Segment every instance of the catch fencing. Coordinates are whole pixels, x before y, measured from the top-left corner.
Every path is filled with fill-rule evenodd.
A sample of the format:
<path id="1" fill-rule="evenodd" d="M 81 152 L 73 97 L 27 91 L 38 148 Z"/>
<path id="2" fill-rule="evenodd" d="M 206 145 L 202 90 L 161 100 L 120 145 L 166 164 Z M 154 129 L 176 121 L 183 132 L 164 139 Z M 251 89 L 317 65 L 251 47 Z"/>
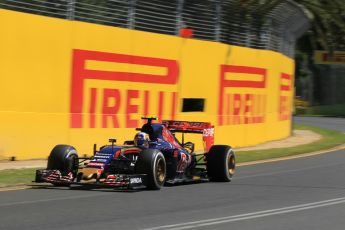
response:
<path id="1" fill-rule="evenodd" d="M 188 28 L 193 31 L 193 38 L 253 48 L 277 51 L 290 57 L 294 57 L 294 48 L 296 39 L 304 33 L 309 28 L 310 13 L 300 5 L 291 0 L 285 1 L 265 11 L 255 11 L 249 14 L 239 0 L 149 0 L 31 0 L 0 0 L 0 8 L 65 19 L 106 25 L 164 34 L 180 36 L 181 29 Z M 261 9 L 263 5 L 257 4 L 251 7 Z"/>

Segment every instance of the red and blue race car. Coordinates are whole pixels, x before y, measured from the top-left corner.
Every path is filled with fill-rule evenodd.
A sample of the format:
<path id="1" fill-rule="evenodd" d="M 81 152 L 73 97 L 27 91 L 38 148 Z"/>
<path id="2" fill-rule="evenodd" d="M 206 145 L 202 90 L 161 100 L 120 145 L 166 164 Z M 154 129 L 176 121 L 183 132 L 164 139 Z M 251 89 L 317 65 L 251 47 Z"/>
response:
<path id="1" fill-rule="evenodd" d="M 164 185 L 170 185 L 193 182 L 210 181 L 230 182 L 235 170 L 235 155 L 231 147 L 227 145 L 213 145 L 214 141 L 214 127 L 208 122 L 194 122 L 167 120 L 160 123 L 152 123 L 157 118 L 149 117 L 144 117 L 147 121 L 142 127 L 137 129 L 139 131 L 135 136 L 134 140 L 127 141 L 122 145 L 117 145 L 115 139 L 110 139 L 110 144 L 103 146 L 99 149 L 94 145 L 94 152 L 93 156 L 89 158 L 79 157 L 75 148 L 69 145 L 59 145 L 55 146 L 49 155 L 47 169 L 36 171 L 36 175 L 35 182 L 47 182 L 59 186 L 67 186 L 74 185 L 98 187 L 105 187 L 127 189 L 147 188 L 148 189 L 159 189 Z M 204 152 L 197 154 L 194 150 L 194 143 L 184 141 L 184 137 L 186 133 L 193 133 L 202 135 L 204 146 Z M 182 133 L 182 139 L 180 142 L 175 135 L 178 132 Z"/>

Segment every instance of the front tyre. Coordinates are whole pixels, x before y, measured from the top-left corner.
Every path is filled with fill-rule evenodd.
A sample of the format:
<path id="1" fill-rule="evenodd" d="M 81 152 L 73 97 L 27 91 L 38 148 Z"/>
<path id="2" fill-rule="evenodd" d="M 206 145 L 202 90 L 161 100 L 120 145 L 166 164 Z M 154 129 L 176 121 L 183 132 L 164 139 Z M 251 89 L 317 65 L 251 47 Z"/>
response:
<path id="1" fill-rule="evenodd" d="M 233 175 L 234 175 L 235 171 L 235 167 L 236 163 L 235 159 L 235 155 L 231 147 L 227 145 L 216 145 L 212 146 L 209 152 L 205 154 L 206 158 L 206 163 L 208 178 L 209 176 L 210 181 L 227 182 L 231 181 Z"/>
<path id="2" fill-rule="evenodd" d="M 135 171 L 138 174 L 146 174 L 147 176 L 147 188 L 153 190 L 159 190 L 163 185 L 165 181 L 166 175 L 166 164 L 164 156 L 159 150 L 155 149 L 145 149 L 140 153 L 136 162 Z"/>
<path id="3" fill-rule="evenodd" d="M 62 175 L 66 175 L 72 171 L 74 178 L 77 174 L 78 170 L 78 157 L 77 152 L 75 148 L 69 145 L 56 145 L 51 152 L 48 159 L 47 169 L 50 170 L 58 170 L 60 171 Z"/>

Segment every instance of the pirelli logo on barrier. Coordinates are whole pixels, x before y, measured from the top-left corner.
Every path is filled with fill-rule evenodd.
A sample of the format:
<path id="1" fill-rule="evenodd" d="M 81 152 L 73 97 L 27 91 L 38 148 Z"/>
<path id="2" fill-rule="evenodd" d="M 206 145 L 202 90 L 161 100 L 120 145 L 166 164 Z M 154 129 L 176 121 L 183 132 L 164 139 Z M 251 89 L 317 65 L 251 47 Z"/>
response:
<path id="1" fill-rule="evenodd" d="M 341 65 L 345 65 L 345 52 L 343 51 L 334 51 L 332 54 L 326 51 L 315 51 L 314 54 L 314 63 L 317 64 L 332 64 Z"/>
<path id="2" fill-rule="evenodd" d="M 176 114 L 176 106 L 177 96 L 176 85 L 178 81 L 179 71 L 179 67 L 176 60 L 112 53 L 93 51 L 73 49 L 72 76 L 70 106 L 70 128 L 131 128 L 139 126 L 140 118 L 133 117 L 133 114 L 140 114 L 144 115 L 153 114 L 157 114 L 160 119 L 164 113 L 168 115 L 167 119 L 174 119 Z M 154 89 L 152 89 L 152 85 L 159 85 Z"/>
<path id="3" fill-rule="evenodd" d="M 281 73 L 280 78 L 280 82 L 279 86 L 280 92 L 278 109 L 279 119 L 281 121 L 288 120 L 291 118 L 292 108 L 292 93 L 291 93 L 293 86 L 293 80 L 292 75 L 290 75 L 285 73 Z"/>
<path id="4" fill-rule="evenodd" d="M 219 100 L 218 115 L 218 125 L 231 125 L 248 124 L 261 123 L 265 122 L 266 94 L 267 70 L 263 68 L 245 66 L 225 65 L 221 65 L 220 78 Z"/>

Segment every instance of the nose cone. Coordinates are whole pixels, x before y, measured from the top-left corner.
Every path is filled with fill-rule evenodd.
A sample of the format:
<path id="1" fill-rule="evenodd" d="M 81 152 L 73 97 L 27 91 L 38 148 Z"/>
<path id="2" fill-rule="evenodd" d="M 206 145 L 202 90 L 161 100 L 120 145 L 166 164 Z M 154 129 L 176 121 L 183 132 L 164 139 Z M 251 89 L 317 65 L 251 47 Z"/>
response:
<path id="1" fill-rule="evenodd" d="M 81 179 L 84 180 L 99 179 L 100 175 L 99 169 L 95 168 L 82 168 L 84 169 L 80 169 L 79 174 L 82 174 Z"/>

